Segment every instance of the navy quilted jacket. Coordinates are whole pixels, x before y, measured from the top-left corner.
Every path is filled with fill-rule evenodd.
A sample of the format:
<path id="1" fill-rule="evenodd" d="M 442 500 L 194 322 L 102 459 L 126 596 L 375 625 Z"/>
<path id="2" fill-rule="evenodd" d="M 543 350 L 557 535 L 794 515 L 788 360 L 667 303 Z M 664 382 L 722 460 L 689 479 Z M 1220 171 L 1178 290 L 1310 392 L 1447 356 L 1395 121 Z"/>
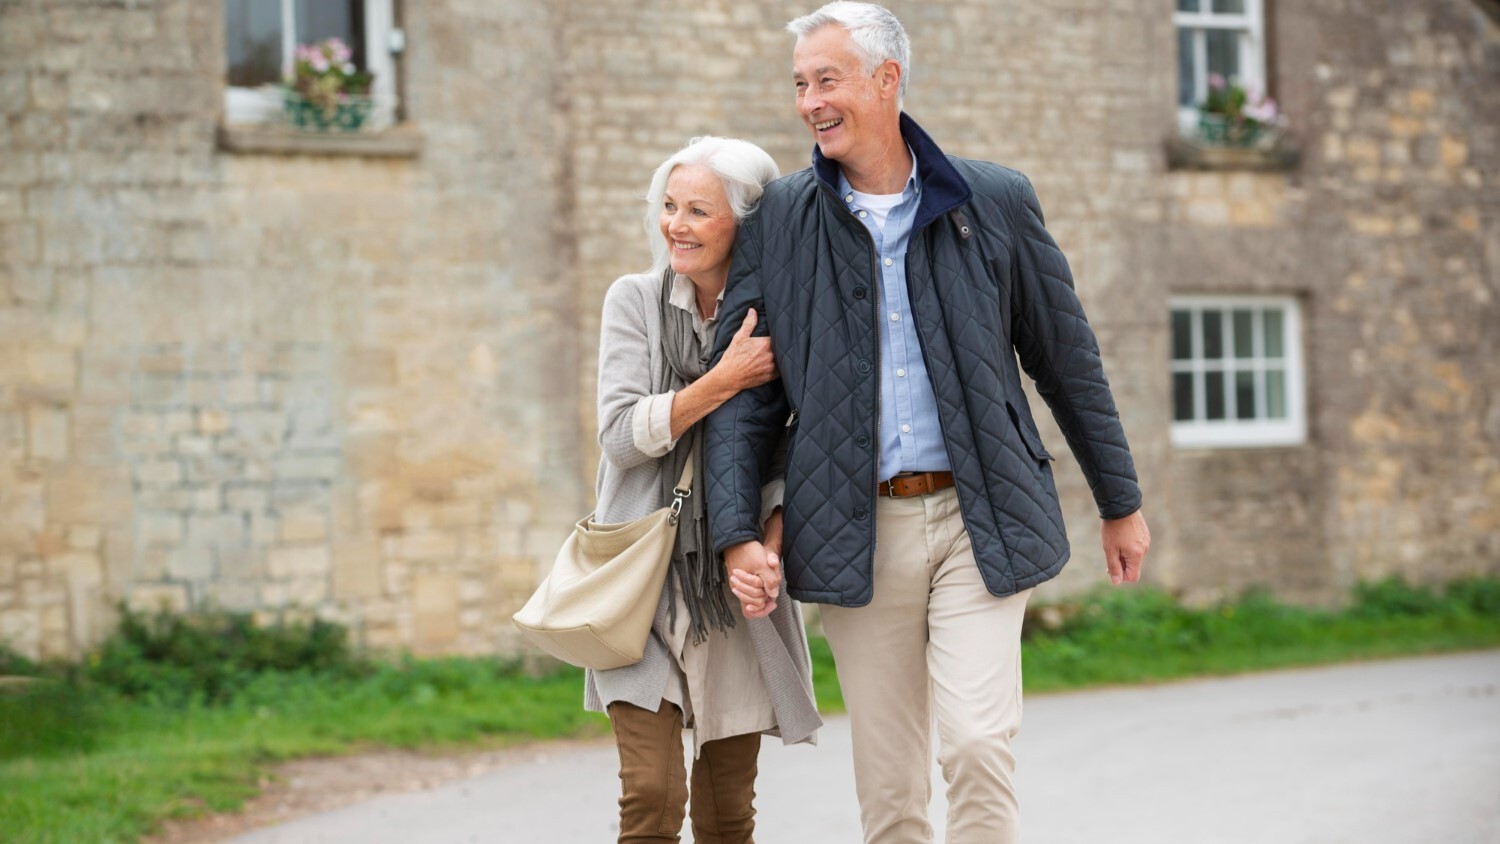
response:
<path id="1" fill-rule="evenodd" d="M 1102 518 L 1121 518 L 1139 509 L 1141 496 L 1128 446 L 1103 369 L 1097 344 L 1078 300 L 1065 258 L 1045 229 L 1036 195 L 1026 176 L 998 165 L 946 156 L 914 121 L 902 114 L 902 132 L 917 157 L 923 189 L 907 257 L 908 290 L 968 533 L 986 585 L 994 595 L 1008 595 L 1048 580 L 1061 570 L 1070 553 L 1050 463 L 1022 389 L 1016 358 L 1044 397 L 1085 474 Z M 769 458 L 784 427 L 791 435 L 785 478 L 783 569 L 788 592 L 799 600 L 855 607 L 872 600 L 880 388 L 876 252 L 868 232 L 837 197 L 837 166 L 815 151 L 813 166 L 769 185 L 758 209 L 740 228 L 721 314 L 716 361 L 752 306 L 762 317 L 756 333 L 771 335 L 782 379 L 739 394 L 710 415 L 706 430 L 708 507 L 716 550 L 761 537 L 759 493 Z"/>

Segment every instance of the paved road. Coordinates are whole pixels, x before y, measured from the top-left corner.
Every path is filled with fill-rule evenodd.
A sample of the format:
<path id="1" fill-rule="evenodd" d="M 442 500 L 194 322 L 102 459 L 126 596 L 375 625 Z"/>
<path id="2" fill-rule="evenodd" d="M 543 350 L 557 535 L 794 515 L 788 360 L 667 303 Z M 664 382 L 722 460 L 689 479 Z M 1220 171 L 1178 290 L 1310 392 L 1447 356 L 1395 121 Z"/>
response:
<path id="1" fill-rule="evenodd" d="M 1497 844 L 1500 840 L 1500 655 L 1494 652 L 1264 674 L 1150 687 L 1031 697 L 1025 705 L 1025 732 L 1017 739 L 1026 841 L 1050 844 L 1419 844 Z M 429 792 L 387 797 L 236 838 L 235 844 L 591 844 L 614 841 L 615 760 L 611 744 L 543 746 L 513 765 Z M 858 844 L 847 721 L 833 718 L 816 749 L 768 744 L 762 755 L 758 839 L 765 843 Z M 941 842 L 945 803 L 935 770 L 933 818 Z"/>

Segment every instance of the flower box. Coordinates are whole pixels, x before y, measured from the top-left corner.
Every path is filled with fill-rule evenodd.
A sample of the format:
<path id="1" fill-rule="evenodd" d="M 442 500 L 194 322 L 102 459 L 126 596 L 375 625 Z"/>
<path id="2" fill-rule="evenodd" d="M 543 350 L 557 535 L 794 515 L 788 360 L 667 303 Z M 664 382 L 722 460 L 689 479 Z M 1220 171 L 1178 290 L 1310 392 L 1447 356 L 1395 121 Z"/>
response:
<path id="1" fill-rule="evenodd" d="M 1203 113 L 1199 115 L 1198 126 L 1199 137 L 1205 144 L 1228 146 L 1253 146 L 1259 141 L 1263 134 L 1264 125 L 1255 121 L 1243 121 L 1237 122 L 1224 115 Z"/>
<path id="2" fill-rule="evenodd" d="M 328 106 L 319 105 L 291 89 L 286 89 L 283 94 L 284 111 L 290 124 L 300 130 L 324 132 L 339 131 L 357 131 L 364 127 L 374 110 L 374 98 L 367 95 L 344 95 L 336 102 Z"/>

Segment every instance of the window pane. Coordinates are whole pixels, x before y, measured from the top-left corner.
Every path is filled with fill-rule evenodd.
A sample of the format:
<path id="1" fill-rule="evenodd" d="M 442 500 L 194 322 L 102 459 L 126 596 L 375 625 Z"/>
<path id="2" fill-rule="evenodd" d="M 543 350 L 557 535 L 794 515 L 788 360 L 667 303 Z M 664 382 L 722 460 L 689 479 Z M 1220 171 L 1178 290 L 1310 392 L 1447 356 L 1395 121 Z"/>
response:
<path id="1" fill-rule="evenodd" d="M 1265 348 L 1265 357 L 1270 358 L 1279 358 L 1284 356 L 1283 326 L 1283 313 L 1279 310 L 1267 310 L 1264 314 Z"/>
<path id="2" fill-rule="evenodd" d="M 1188 29 L 1178 29 L 1179 69 L 1179 106 L 1192 107 L 1197 105 L 1195 87 L 1196 78 L 1194 40 L 1195 31 Z"/>
<path id="3" fill-rule="evenodd" d="M 1188 360 L 1192 358 L 1191 323 L 1191 312 L 1183 310 L 1174 310 L 1171 317 L 1172 325 L 1172 359 L 1177 360 Z"/>
<path id="4" fill-rule="evenodd" d="M 1256 418 L 1255 405 L 1254 372 L 1240 371 L 1235 374 L 1235 418 L 1242 420 L 1250 420 Z"/>
<path id="5" fill-rule="evenodd" d="M 1215 360 L 1224 358 L 1223 311 L 1206 311 L 1202 312 L 1203 340 L 1203 357 L 1208 360 Z"/>
<path id="6" fill-rule="evenodd" d="M 1192 421 L 1194 417 L 1193 379 L 1192 373 L 1175 373 L 1173 377 L 1173 387 L 1174 419 L 1178 421 Z"/>
<path id="7" fill-rule="evenodd" d="M 1225 392 L 1226 380 L 1224 372 L 1206 372 L 1205 380 L 1206 418 L 1210 420 L 1221 420 L 1226 418 L 1226 397 Z"/>
<path id="8" fill-rule="evenodd" d="M 1272 419 L 1283 419 L 1287 418 L 1285 375 L 1284 370 L 1275 369 L 1266 371 L 1266 392 L 1267 416 Z"/>
<path id="9" fill-rule="evenodd" d="M 229 85 L 237 87 L 253 87 L 261 84 L 279 82 L 282 76 L 282 28 L 280 3 L 264 3 L 259 0 L 226 0 L 225 8 L 226 30 L 226 48 L 228 63 L 227 81 Z"/>
<path id="10" fill-rule="evenodd" d="M 1177 10 L 1181 12 L 1198 12 L 1200 9 L 1200 0 L 1177 0 Z"/>
<path id="11" fill-rule="evenodd" d="M 351 47 L 353 54 L 353 63 L 360 68 L 366 67 L 363 45 L 363 0 L 346 0 L 342 2 L 330 2 L 326 0 L 299 0 L 296 5 L 296 38 L 299 45 L 313 44 L 328 38 L 338 38 Z"/>
<path id="12" fill-rule="evenodd" d="M 1220 14 L 1243 14 L 1245 10 L 1244 0 L 1213 0 L 1212 7 L 1212 12 Z"/>
<path id="13" fill-rule="evenodd" d="M 1207 69 L 1210 74 L 1219 74 L 1227 81 L 1234 81 L 1241 76 L 1239 48 L 1240 32 L 1235 30 L 1210 30 L 1206 32 L 1207 44 Z"/>
<path id="14" fill-rule="evenodd" d="M 1234 356 L 1239 359 L 1245 359 L 1253 357 L 1252 311 L 1238 309 L 1233 311 L 1233 334 Z"/>

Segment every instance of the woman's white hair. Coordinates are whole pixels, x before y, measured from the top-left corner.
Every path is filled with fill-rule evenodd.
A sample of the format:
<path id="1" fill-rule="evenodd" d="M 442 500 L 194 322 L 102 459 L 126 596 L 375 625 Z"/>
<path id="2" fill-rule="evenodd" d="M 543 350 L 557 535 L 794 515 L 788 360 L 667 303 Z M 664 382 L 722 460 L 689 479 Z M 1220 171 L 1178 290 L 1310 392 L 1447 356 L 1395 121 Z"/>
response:
<path id="1" fill-rule="evenodd" d="M 876 4 L 841 0 L 828 3 L 812 13 L 787 23 L 787 30 L 800 39 L 828 25 L 840 25 L 849 32 L 857 55 L 863 62 L 866 73 L 872 74 L 879 65 L 888 60 L 895 60 L 900 68 L 899 101 L 903 101 L 909 81 L 911 52 L 910 39 L 898 18 L 888 10 Z"/>
<path id="2" fill-rule="evenodd" d="M 723 186 L 736 223 L 742 222 L 754 208 L 762 195 L 765 185 L 779 177 L 779 169 L 769 154 L 755 144 L 743 140 L 710 136 L 696 137 L 663 162 L 654 173 L 647 192 L 644 225 L 653 256 L 652 273 L 662 273 L 670 264 L 670 253 L 667 242 L 661 231 L 660 217 L 668 180 L 673 170 L 680 165 L 703 164 L 717 176 Z"/>

